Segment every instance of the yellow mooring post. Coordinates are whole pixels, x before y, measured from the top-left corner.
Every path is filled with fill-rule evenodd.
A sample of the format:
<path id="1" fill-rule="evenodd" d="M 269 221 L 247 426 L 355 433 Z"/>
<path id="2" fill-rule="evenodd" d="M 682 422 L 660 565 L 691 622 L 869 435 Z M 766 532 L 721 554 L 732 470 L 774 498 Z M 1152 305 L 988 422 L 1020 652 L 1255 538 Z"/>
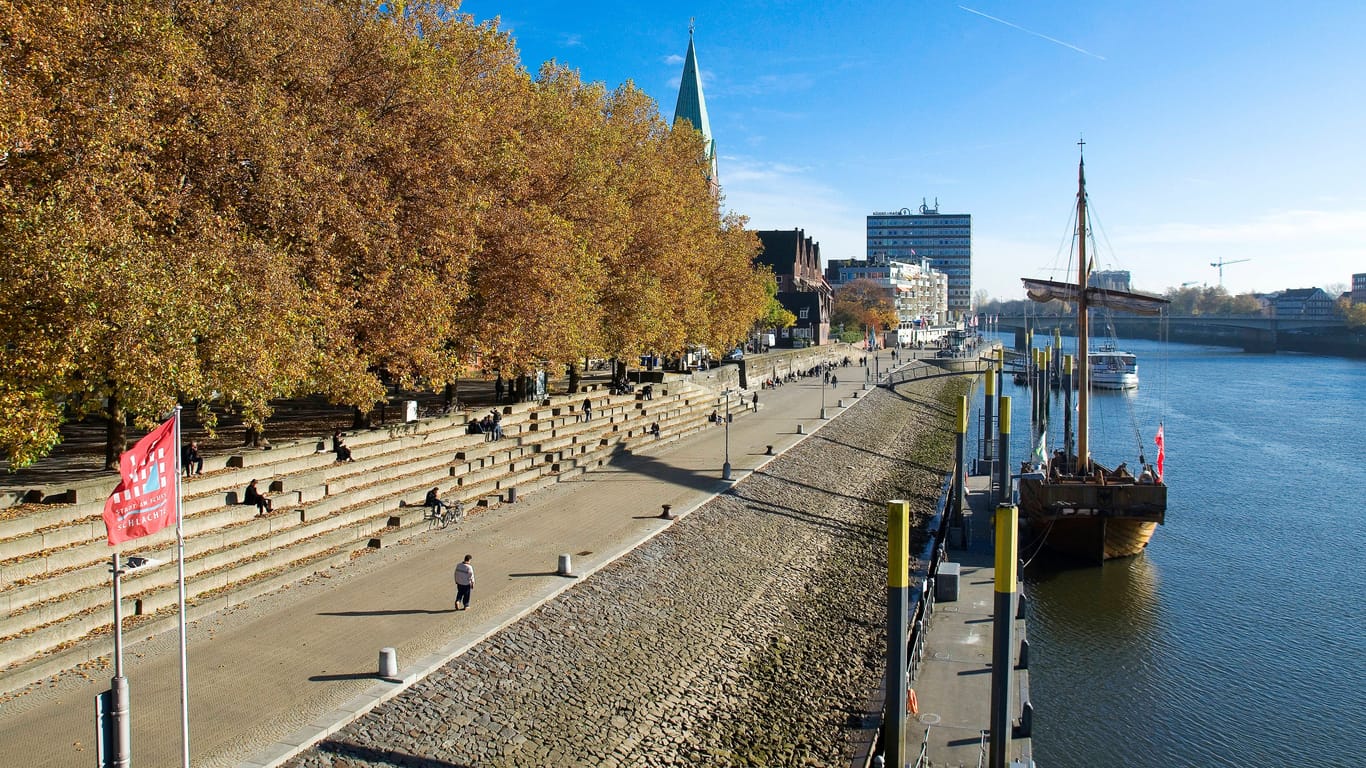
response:
<path id="1" fill-rule="evenodd" d="M 979 459 L 982 463 L 981 466 L 989 476 L 994 476 L 995 470 L 992 461 L 995 455 L 995 445 L 991 437 L 995 432 L 995 417 L 996 373 L 993 369 L 987 371 L 984 386 L 983 421 L 981 431 L 981 446 Z M 995 367 L 1003 370 L 1004 363 L 1000 362 Z M 1003 348 L 998 350 L 1003 357 L 1004 352 Z M 979 469 L 976 473 L 981 474 L 983 470 Z"/>
<path id="2" fill-rule="evenodd" d="M 994 606 L 990 732 L 990 767 L 995 768 L 1006 768 L 1011 737 L 1011 691 L 1013 634 L 1017 588 L 1017 534 L 1018 510 L 1014 505 L 1002 504 L 997 507 L 995 521 Z"/>
<path id="3" fill-rule="evenodd" d="M 1063 362 L 1064 373 L 1062 377 L 1062 383 L 1064 395 L 1064 441 L 1063 445 L 1064 457 L 1071 457 L 1073 440 L 1072 429 L 1072 389 L 1073 367 L 1074 360 L 1072 354 L 1064 355 Z M 1070 459 L 1065 458 L 1062 466 L 1057 469 L 1061 472 L 1070 471 Z"/>
<path id="4" fill-rule="evenodd" d="M 902 500 L 892 500 L 887 503 L 888 554 L 887 597 L 888 621 L 885 691 L 886 696 L 883 740 L 886 766 L 904 766 L 907 759 L 906 742 L 908 679 L 908 600 L 910 583 L 909 562 L 909 502 Z"/>
<path id="5" fill-rule="evenodd" d="M 950 506 L 951 526 L 961 526 L 963 521 L 964 480 L 966 471 L 966 439 L 968 428 L 968 420 L 969 404 L 967 395 L 963 395 L 959 398 L 956 428 L 956 460 L 952 502 Z"/>
<path id="6" fill-rule="evenodd" d="M 1009 459 L 1009 444 L 1011 428 L 1011 398 L 1007 396 L 1000 396 L 999 401 L 999 443 L 997 453 L 998 469 L 997 473 L 998 491 L 997 499 L 998 503 L 1010 503 L 1013 499 L 1013 494 L 1011 489 Z"/>

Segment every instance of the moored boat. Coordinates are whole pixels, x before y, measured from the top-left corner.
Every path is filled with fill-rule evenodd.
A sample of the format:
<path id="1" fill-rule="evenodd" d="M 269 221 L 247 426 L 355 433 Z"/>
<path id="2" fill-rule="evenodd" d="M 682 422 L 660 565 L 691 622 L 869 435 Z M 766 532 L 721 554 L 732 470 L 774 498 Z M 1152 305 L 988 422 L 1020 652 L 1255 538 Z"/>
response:
<path id="1" fill-rule="evenodd" d="M 1039 302 L 1062 300 L 1076 306 L 1078 350 L 1086 350 L 1091 364 L 1078 366 L 1077 440 L 1075 453 L 1068 453 L 1073 439 L 1069 433 L 1063 443 L 1069 448 L 1053 452 L 1052 458 L 1029 471 L 1022 471 L 1018 485 L 1018 503 L 1022 520 L 1037 546 L 1093 562 L 1138 554 L 1146 547 L 1157 525 L 1165 523 L 1167 489 L 1162 476 L 1162 444 L 1159 430 L 1157 466 L 1143 464 L 1137 477 L 1123 464 L 1111 469 L 1092 460 L 1089 448 L 1089 391 L 1100 383 L 1094 381 L 1094 354 L 1089 347 L 1089 312 L 1093 307 L 1147 314 L 1159 314 L 1168 301 L 1160 297 L 1088 287 L 1090 261 L 1087 257 L 1087 202 L 1083 161 L 1079 163 L 1077 205 L 1078 270 L 1076 283 L 1023 279 L 1029 298 Z M 1123 382 L 1123 368 L 1132 366 L 1133 386 L 1138 386 L 1136 357 L 1113 351 L 1106 361 L 1117 363 L 1115 382 Z"/>
<path id="2" fill-rule="evenodd" d="M 1088 363 L 1090 367 L 1091 386 L 1096 389 L 1119 390 L 1135 389 L 1139 386 L 1138 363 L 1135 354 L 1116 349 L 1114 345 L 1107 344 L 1098 350 L 1091 351 L 1088 356 Z"/>

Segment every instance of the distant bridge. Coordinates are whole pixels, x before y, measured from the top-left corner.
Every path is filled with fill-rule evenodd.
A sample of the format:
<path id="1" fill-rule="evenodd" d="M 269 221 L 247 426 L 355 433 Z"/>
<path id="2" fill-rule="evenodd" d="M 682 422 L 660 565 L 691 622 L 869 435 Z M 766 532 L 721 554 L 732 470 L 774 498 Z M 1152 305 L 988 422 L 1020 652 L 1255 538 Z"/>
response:
<path id="1" fill-rule="evenodd" d="M 1160 317 L 1117 315 L 1103 320 L 1092 319 L 1093 336 L 1109 335 L 1111 327 L 1115 336 L 1125 338 L 1162 339 L 1180 342 L 1236 347 L 1252 352 L 1293 351 L 1357 357 L 1366 356 L 1366 340 L 1361 332 L 1349 329 L 1341 318 L 1293 318 L 1252 315 L 1209 315 Z M 1030 329 L 1036 335 L 1051 335 L 1055 328 L 1068 335 L 1075 334 L 1075 318 L 1042 316 L 1000 316 L 997 327 L 1002 331 L 1015 330 L 1017 348 L 1023 348 L 1025 333 Z"/>

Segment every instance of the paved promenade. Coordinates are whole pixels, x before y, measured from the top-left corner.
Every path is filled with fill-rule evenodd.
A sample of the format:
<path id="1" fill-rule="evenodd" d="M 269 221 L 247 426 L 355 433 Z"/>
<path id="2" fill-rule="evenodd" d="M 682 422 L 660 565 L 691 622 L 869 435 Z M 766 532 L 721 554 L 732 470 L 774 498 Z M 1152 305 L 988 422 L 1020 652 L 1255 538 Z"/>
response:
<path id="1" fill-rule="evenodd" d="M 554 573 L 559 554 L 569 553 L 579 577 L 594 572 L 660 533 L 670 524 L 658 517 L 662 503 L 685 515 L 731 485 L 720 480 L 726 429 L 719 428 L 532 494 L 520 501 L 357 559 L 349 567 L 327 571 L 278 593 L 197 623 L 190 630 L 191 748 L 194 765 L 271 764 L 295 751 L 296 746 L 338 727 L 404 686 L 376 682 L 377 653 L 384 645 L 397 648 L 401 677 L 413 682 L 577 583 Z M 69 674 L 45 688 L 5 701 L 0 722 L 0 752 L 9 764 L 32 766 L 88 766 L 94 759 L 93 699 L 108 683 L 108 668 Z M 131 691 L 134 765 L 171 767 L 179 763 L 177 640 L 173 633 L 148 639 L 126 637 L 125 663 Z M 800 422 L 808 434 L 820 426 L 822 388 L 815 379 L 760 393 L 761 411 L 731 424 L 728 451 L 738 480 L 771 459 L 765 447 L 781 453 L 803 439 L 795 430 Z M 468 552 L 478 573 L 470 611 L 453 612 L 451 568 Z M 840 397 L 849 405 L 864 383 L 861 367 L 839 368 L 840 387 L 823 389 L 831 416 Z M 885 372 L 891 360 L 884 352 L 880 366 Z"/>
<path id="2" fill-rule="evenodd" d="M 993 524 L 995 506 L 990 500 L 989 478 L 971 475 L 966 488 L 970 510 L 971 537 L 967 549 L 949 547 L 947 560 L 961 563 L 959 594 L 957 601 L 936 603 L 928 632 L 924 659 L 912 683 L 918 695 L 920 714 L 909 724 L 908 744 L 924 743 L 930 766 L 977 766 L 987 747 L 983 732 L 990 730 L 994 603 L 995 599 Z M 1012 658 L 1011 722 L 1019 720 L 1022 702 L 1028 700 L 1028 671 L 1018 668 L 1020 641 L 1026 637 L 1026 620 L 1015 619 Z M 1009 760 L 1032 760 L 1032 741 L 1028 738 L 1012 738 L 1007 754 Z"/>

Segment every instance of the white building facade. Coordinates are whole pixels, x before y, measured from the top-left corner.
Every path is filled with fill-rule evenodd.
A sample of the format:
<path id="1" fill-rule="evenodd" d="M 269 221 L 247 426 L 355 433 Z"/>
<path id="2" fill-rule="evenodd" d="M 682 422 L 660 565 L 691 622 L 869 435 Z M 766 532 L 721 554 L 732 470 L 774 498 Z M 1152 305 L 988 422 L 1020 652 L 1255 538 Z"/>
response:
<path id="1" fill-rule="evenodd" d="M 928 261 L 929 267 L 947 277 L 947 323 L 961 322 L 972 313 L 971 218 L 970 214 L 940 214 L 937 200 L 933 208 L 923 203 L 916 212 L 904 208 L 897 211 L 873 213 L 867 217 L 867 254 L 870 260 L 877 256 L 907 264 Z"/>

